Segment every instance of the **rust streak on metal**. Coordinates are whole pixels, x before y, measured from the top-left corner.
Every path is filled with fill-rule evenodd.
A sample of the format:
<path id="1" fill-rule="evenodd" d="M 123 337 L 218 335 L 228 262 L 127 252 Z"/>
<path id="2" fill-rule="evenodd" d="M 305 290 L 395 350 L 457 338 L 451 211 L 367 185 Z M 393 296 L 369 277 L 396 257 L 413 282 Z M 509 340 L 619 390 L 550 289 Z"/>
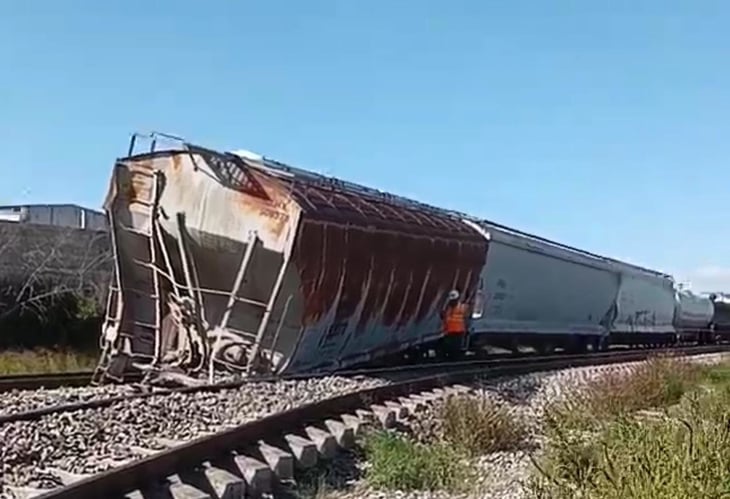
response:
<path id="1" fill-rule="evenodd" d="M 371 260 L 367 243 L 367 239 L 364 232 L 355 229 L 346 231 L 345 279 L 343 284 L 340 298 L 335 315 L 335 322 L 344 320 L 354 315 L 365 291 L 366 281 L 370 270 Z"/>
<path id="2" fill-rule="evenodd" d="M 393 267 L 393 283 L 387 297 L 387 301 L 384 307 L 382 321 L 385 326 L 390 327 L 394 325 L 401 306 L 405 298 L 406 287 L 408 282 L 409 267 L 408 262 L 410 255 L 406 253 L 409 240 L 406 235 L 398 235 L 390 239 L 391 251 L 391 259 Z"/>

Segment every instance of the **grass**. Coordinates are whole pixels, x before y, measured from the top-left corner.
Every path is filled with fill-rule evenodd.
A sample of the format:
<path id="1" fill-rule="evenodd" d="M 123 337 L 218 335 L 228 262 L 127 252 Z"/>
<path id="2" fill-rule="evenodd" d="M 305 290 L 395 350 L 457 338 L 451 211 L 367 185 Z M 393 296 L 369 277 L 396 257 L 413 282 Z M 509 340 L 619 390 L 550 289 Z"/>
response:
<path id="1" fill-rule="evenodd" d="M 463 490 L 468 487 L 471 469 L 461 453 L 445 443 L 435 443 L 427 444 L 416 442 L 407 436 L 393 432 L 374 432 L 365 440 L 365 450 L 370 466 L 366 475 L 367 483 L 375 488 L 406 491 L 419 490 L 446 490 L 454 492 Z"/>
<path id="2" fill-rule="evenodd" d="M 730 386 L 730 363 L 723 363 L 708 369 L 703 372 L 703 381 L 712 386 Z"/>
<path id="3" fill-rule="evenodd" d="M 685 392 L 694 386 L 707 375 L 705 368 L 689 362 L 669 357 L 657 357 L 639 365 L 629 373 L 611 372 L 592 381 L 576 390 L 565 400 L 559 401 L 548 408 L 546 417 L 548 430 L 558 427 L 585 430 L 595 427 L 605 421 L 642 410 L 667 406 L 677 403 Z"/>
<path id="4" fill-rule="evenodd" d="M 373 488 L 405 491 L 420 490 L 440 490 L 454 493 L 469 491 L 473 488 L 475 468 L 471 458 L 493 452 L 513 450 L 521 447 L 527 436 L 527 428 L 521 419 L 503 406 L 495 403 L 486 397 L 470 395 L 449 396 L 434 415 L 439 423 L 436 431 L 423 441 L 417 441 L 413 436 L 392 432 L 375 432 L 365 439 L 365 454 L 370 466 L 366 474 L 367 483 Z"/>
<path id="5" fill-rule="evenodd" d="M 730 497 L 730 363 L 706 367 L 673 358 L 653 358 L 628 372 L 608 373 L 548 408 L 545 423 L 547 441 L 544 454 L 534 461 L 536 472 L 527 486 L 527 495 L 536 498 L 678 499 Z M 365 473 L 367 486 L 376 489 L 411 491 L 477 492 L 475 456 L 524 448 L 527 438 L 527 426 L 515 413 L 485 397 L 461 395 L 447 398 L 434 415 L 438 425 L 428 430 L 425 440 L 417 441 L 415 436 L 389 431 L 375 431 L 364 436 L 363 451 L 368 463 Z M 328 487 L 319 483 L 312 497 L 328 497 Z"/>
<path id="6" fill-rule="evenodd" d="M 535 463 L 538 470 L 528 488 L 530 495 L 536 498 L 603 498 L 612 499 L 627 498 L 666 499 L 730 497 L 730 363 L 708 368 L 672 359 L 655 359 L 620 379 L 610 376 L 606 385 L 594 385 L 580 397 L 548 411 L 548 443 L 544 457 Z"/>
<path id="7" fill-rule="evenodd" d="M 89 352 L 78 352 L 67 350 L 33 349 L 35 350 L 22 350 L 18 351 L 10 350 L 0 352 L 0 375 L 54 373 L 90 370 L 96 366 L 97 354 Z"/>
<path id="8" fill-rule="evenodd" d="M 485 455 L 494 452 L 515 450 L 522 446 L 527 436 L 527 427 L 519 417 L 503 405 L 497 404 L 488 398 L 480 396 L 453 396 L 448 398 L 442 407 L 440 413 L 442 439 L 449 444 L 471 456 Z"/>

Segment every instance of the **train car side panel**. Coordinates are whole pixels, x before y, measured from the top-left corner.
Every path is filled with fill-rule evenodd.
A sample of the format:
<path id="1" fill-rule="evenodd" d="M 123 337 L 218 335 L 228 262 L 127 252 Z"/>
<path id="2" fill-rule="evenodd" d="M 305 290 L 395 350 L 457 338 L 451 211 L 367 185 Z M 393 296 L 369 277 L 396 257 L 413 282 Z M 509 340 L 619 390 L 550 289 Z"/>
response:
<path id="1" fill-rule="evenodd" d="M 608 270 L 598 261 L 560 249 L 484 227 L 490 234 L 490 250 L 481 277 L 486 302 L 482 318 L 473 320 L 474 335 L 502 333 L 519 335 L 538 334 L 568 335 L 573 334 L 602 335 L 606 333 L 606 320 L 618 290 L 618 279 L 616 274 Z"/>
<path id="2" fill-rule="evenodd" d="M 676 331 L 673 324 L 675 309 L 675 295 L 673 281 L 666 276 L 637 272 L 632 272 L 621 270 L 620 288 L 616 301 L 616 310 L 615 319 L 612 324 L 611 334 L 617 338 L 623 338 L 626 334 L 663 335 L 673 335 Z"/>
<path id="3" fill-rule="evenodd" d="M 708 329 L 712 321 L 714 310 L 713 303 L 709 298 L 697 295 L 688 290 L 677 291 L 676 298 L 676 303 L 675 326 L 681 330 L 704 330 Z"/>
<path id="4" fill-rule="evenodd" d="M 409 234 L 380 229 L 376 226 L 367 227 L 349 226 L 316 219 L 309 214 L 302 224 L 295 246 L 293 258 L 301 277 L 301 295 L 304 299 L 303 331 L 296 351 L 286 369 L 291 372 L 321 368 L 343 367 L 400 351 L 421 342 L 437 337 L 440 333 L 439 310 L 448 291 L 455 287 L 472 295 L 486 252 L 486 243 L 475 234 L 468 238 L 460 237 L 447 238 L 436 233 L 430 235 L 426 232 Z"/>

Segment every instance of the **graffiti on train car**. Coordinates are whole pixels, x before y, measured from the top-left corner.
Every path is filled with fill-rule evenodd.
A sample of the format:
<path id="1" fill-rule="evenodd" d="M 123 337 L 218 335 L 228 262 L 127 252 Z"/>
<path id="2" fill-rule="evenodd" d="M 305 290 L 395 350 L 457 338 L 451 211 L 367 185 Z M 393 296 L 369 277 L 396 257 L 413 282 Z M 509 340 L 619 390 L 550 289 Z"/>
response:
<path id="1" fill-rule="evenodd" d="M 641 310 L 633 312 L 633 315 L 627 317 L 626 322 L 629 326 L 653 326 L 657 324 L 656 317 L 656 312 L 649 310 Z"/>
<path id="2" fill-rule="evenodd" d="M 321 338 L 319 344 L 320 347 L 326 345 L 336 338 L 341 337 L 346 331 L 348 326 L 348 322 L 341 322 L 330 325 L 326 332 Z"/>

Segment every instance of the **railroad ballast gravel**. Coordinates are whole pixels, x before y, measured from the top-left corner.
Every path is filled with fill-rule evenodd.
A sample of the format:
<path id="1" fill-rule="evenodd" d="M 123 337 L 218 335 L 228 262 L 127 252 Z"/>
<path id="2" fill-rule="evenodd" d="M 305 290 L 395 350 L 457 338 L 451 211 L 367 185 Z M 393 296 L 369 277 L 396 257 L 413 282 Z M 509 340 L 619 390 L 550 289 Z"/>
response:
<path id="1" fill-rule="evenodd" d="M 0 417 L 12 415 L 53 406 L 85 402 L 100 399 L 105 399 L 128 395 L 138 392 L 140 390 L 132 385 L 103 385 L 105 386 L 65 387 L 50 389 L 26 390 L 16 390 L 0 393 Z"/>
<path id="2" fill-rule="evenodd" d="M 38 488 L 46 488 L 61 485 L 44 469 L 55 468 L 78 474 L 92 474 L 111 468 L 125 460 L 143 458 L 147 449 L 157 450 L 165 447 L 160 439 L 184 441 L 218 431 L 299 406 L 355 391 L 383 385 L 386 381 L 373 378 L 326 377 L 299 381 L 253 382 L 236 389 L 227 389 L 213 392 L 175 393 L 121 401 L 107 407 L 52 414 L 35 421 L 17 421 L 0 426 L 2 481 L 4 486 Z"/>
<path id="3" fill-rule="evenodd" d="M 10 416 L 17 414 L 56 406 L 91 402 L 153 391 L 165 391 L 165 387 L 144 385 L 136 383 L 129 384 L 113 384 L 98 386 L 71 386 L 48 389 L 42 388 L 35 390 L 11 390 L 0 393 L 0 417 Z M 246 381 L 230 375 L 217 375 L 213 380 L 213 384 L 224 384 L 239 381 Z"/>

